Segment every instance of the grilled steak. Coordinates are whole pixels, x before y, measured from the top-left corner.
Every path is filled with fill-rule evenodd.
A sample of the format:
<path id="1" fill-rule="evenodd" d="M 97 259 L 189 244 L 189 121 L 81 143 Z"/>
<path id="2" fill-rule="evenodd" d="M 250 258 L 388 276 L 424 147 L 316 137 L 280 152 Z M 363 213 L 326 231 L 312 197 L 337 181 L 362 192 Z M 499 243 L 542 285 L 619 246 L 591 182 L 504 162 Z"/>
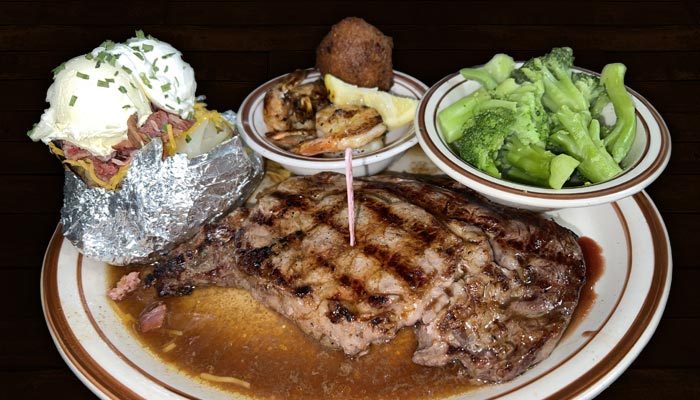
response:
<path id="1" fill-rule="evenodd" d="M 352 356 L 367 352 L 371 344 L 390 341 L 401 327 L 416 326 L 419 346 L 414 356 L 415 363 L 438 366 L 459 360 L 474 377 L 488 381 L 502 381 L 514 377 L 550 353 L 568 323 L 584 281 L 585 267 L 576 235 L 537 214 L 496 206 L 449 179 L 379 176 L 354 180 L 357 244 L 350 248 L 344 175 L 323 173 L 312 176 L 290 178 L 263 194 L 254 208 L 239 208 L 220 222 L 205 226 L 197 236 L 171 253 L 170 258 L 158 265 L 150 278 L 161 296 L 189 294 L 195 287 L 211 285 L 246 288 L 258 300 L 295 322 L 307 334 Z"/>

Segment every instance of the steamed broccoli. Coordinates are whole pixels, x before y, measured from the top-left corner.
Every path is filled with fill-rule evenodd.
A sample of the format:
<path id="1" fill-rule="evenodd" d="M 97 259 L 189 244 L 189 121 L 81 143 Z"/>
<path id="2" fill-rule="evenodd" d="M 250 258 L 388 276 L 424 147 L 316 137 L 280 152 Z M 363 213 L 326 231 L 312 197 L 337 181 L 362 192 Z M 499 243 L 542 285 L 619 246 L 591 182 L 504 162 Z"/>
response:
<path id="1" fill-rule="evenodd" d="M 622 172 L 619 163 L 628 153 L 636 131 L 636 121 L 634 105 L 624 86 L 625 67 L 621 64 L 611 64 L 605 67 L 600 77 L 573 69 L 573 51 L 567 47 L 559 47 L 543 56 L 530 59 L 519 68 L 514 68 L 513 58 L 499 53 L 481 67 L 460 70 L 464 78 L 478 81 L 482 87 L 439 112 L 438 123 L 446 141 L 461 158 L 488 174 L 520 182 L 553 188 L 605 181 Z M 606 106 L 612 103 L 617 119 L 614 126 L 606 125 L 601 113 Z"/>
<path id="2" fill-rule="evenodd" d="M 567 155 L 556 155 L 545 149 L 546 136 L 541 136 L 537 126 L 543 122 L 536 120 L 539 116 L 536 112 L 532 112 L 527 103 L 518 103 L 516 110 L 502 107 L 489 108 L 478 112 L 464 130 L 463 135 L 451 144 L 459 156 L 482 171 L 499 178 L 503 175 L 515 181 L 554 188 L 561 188 L 575 170 L 579 162 Z M 525 95 L 534 96 L 531 92 Z"/>
<path id="3" fill-rule="evenodd" d="M 515 67 L 514 59 L 508 55 L 499 53 L 493 56 L 491 60 L 482 66 L 475 68 L 465 68 L 460 70 L 461 75 L 466 79 L 471 80 L 475 80 L 488 90 L 494 90 L 498 84 L 509 78 Z"/>
<path id="4" fill-rule="evenodd" d="M 516 102 L 516 120 L 512 129 L 521 141 L 526 144 L 539 144 L 544 145 L 550 133 L 550 117 L 546 112 L 538 96 L 533 92 L 517 93 L 513 92 L 506 98 Z"/>
<path id="5" fill-rule="evenodd" d="M 502 177 L 495 162 L 499 151 L 503 145 L 506 138 L 511 132 L 510 128 L 515 120 L 515 115 L 513 111 L 505 108 L 493 108 L 480 111 L 476 114 L 468 127 L 464 130 L 463 135 L 451 144 L 462 159 L 470 163 L 479 169 L 495 177 Z"/>
<path id="6" fill-rule="evenodd" d="M 518 83 L 543 81 L 544 88 L 543 105 L 553 112 L 558 111 L 561 106 L 565 105 L 575 111 L 588 110 L 589 104 L 585 97 L 574 84 L 572 80 L 573 50 L 567 47 L 554 48 L 546 55 L 530 59 L 519 68 L 513 71 L 512 75 Z"/>
<path id="7" fill-rule="evenodd" d="M 518 182 L 559 189 L 567 182 L 580 163 L 571 156 L 564 154 L 556 155 L 541 146 L 532 144 L 528 145 L 520 141 L 516 135 L 512 135 L 506 141 L 499 154 L 497 162 L 500 170 L 505 177 Z"/>
<path id="8" fill-rule="evenodd" d="M 481 89 L 442 110 L 438 115 L 438 122 L 445 138 L 448 143 L 453 142 L 463 135 L 465 124 L 468 124 L 478 112 L 492 108 L 505 108 L 515 112 L 517 106 L 516 102 L 491 97 L 489 93 Z"/>
<path id="9" fill-rule="evenodd" d="M 601 76 L 601 82 L 603 83 L 615 110 L 616 120 L 615 124 L 611 131 L 604 137 L 603 141 L 606 148 L 613 158 L 617 163 L 621 162 L 625 157 L 629 151 L 633 143 L 636 133 L 636 120 L 635 107 L 631 97 L 627 91 L 624 84 L 624 77 L 626 70 L 626 65 L 618 63 L 613 63 L 605 66 L 602 71 Z"/>
<path id="10" fill-rule="evenodd" d="M 602 111 L 605 106 L 610 103 L 610 99 L 604 86 L 598 76 L 593 75 L 586 73 L 576 71 L 572 73 L 572 80 L 574 84 L 582 94 L 589 104 L 589 108 L 592 118 L 599 119 Z"/>
<path id="11" fill-rule="evenodd" d="M 549 138 L 549 146 L 571 156 L 580 162 L 577 168 L 580 173 L 591 182 L 596 183 L 610 179 L 620 173 L 621 169 L 610 154 L 606 150 L 604 145 L 600 138 L 600 126 L 598 121 L 590 118 L 589 112 L 575 112 L 567 106 L 562 106 L 554 116 L 561 128 L 555 131 Z"/>
<path id="12" fill-rule="evenodd" d="M 593 104 L 601 94 L 605 92 L 605 89 L 597 76 L 582 72 L 576 71 L 571 74 L 573 85 L 578 89 L 589 104 Z"/>

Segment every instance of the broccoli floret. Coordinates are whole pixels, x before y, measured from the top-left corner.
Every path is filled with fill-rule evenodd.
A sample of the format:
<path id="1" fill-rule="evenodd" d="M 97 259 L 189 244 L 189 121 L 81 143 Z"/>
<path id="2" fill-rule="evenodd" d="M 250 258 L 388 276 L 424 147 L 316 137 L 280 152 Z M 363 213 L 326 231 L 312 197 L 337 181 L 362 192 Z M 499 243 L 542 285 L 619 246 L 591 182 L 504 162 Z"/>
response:
<path id="1" fill-rule="evenodd" d="M 505 177 L 518 182 L 559 189 L 564 185 L 580 163 L 575 159 L 565 154 L 556 155 L 539 145 L 531 144 L 523 144 L 516 135 L 512 135 L 506 141 L 499 154 L 497 162 L 500 170 Z"/>
<path id="2" fill-rule="evenodd" d="M 558 130 L 549 137 L 550 145 L 573 157 L 580 162 L 578 169 L 585 178 L 594 183 L 605 181 L 620 173 L 621 169 L 610 154 L 606 151 L 605 147 L 599 136 L 600 132 L 598 120 L 591 120 L 588 112 L 575 112 L 567 106 L 562 106 L 554 116 L 563 129 Z"/>
<path id="3" fill-rule="evenodd" d="M 551 128 L 550 119 L 541 102 L 534 92 L 517 93 L 515 92 L 510 94 L 506 99 L 515 101 L 517 105 L 515 122 L 513 128 L 514 133 L 518 136 L 519 140 L 526 144 L 533 144 L 544 145 L 550 133 Z"/>
<path id="4" fill-rule="evenodd" d="M 572 72 L 572 80 L 589 104 L 589 108 L 592 118 L 599 119 L 600 121 L 602 111 L 605 106 L 610 103 L 610 99 L 603 84 L 598 76 L 592 75 L 582 72 Z"/>
<path id="5" fill-rule="evenodd" d="M 515 63 L 512 57 L 508 55 L 499 53 L 493 56 L 491 60 L 482 66 L 475 68 L 465 68 L 460 70 L 461 75 L 466 79 L 470 80 L 474 80 L 478 82 L 485 88 L 489 90 L 493 90 L 502 82 L 509 78 L 515 67 Z"/>
<path id="6" fill-rule="evenodd" d="M 462 135 L 465 122 L 472 119 L 477 110 L 477 106 L 481 103 L 491 98 L 488 92 L 482 88 L 463 98 L 442 110 L 438 114 L 438 124 L 447 143 L 452 143 Z"/>
<path id="7" fill-rule="evenodd" d="M 625 157 L 633 144 L 636 133 L 636 122 L 635 107 L 631 97 L 627 91 L 624 84 L 624 77 L 626 70 L 626 65 L 619 63 L 605 65 L 601 74 L 601 80 L 613 105 L 616 117 L 616 121 L 612 130 L 604 137 L 603 141 L 606 148 L 616 162 L 621 162 Z"/>
<path id="8" fill-rule="evenodd" d="M 583 95 L 572 81 L 573 49 L 566 47 L 560 47 L 543 56 L 530 59 L 512 73 L 517 83 L 542 81 L 544 87 L 543 104 L 551 111 L 556 113 L 563 104 L 575 111 L 588 110 L 589 104 Z"/>
<path id="9" fill-rule="evenodd" d="M 592 75 L 582 72 L 574 71 L 572 74 L 572 81 L 589 104 L 593 104 L 600 94 L 605 92 L 605 89 L 597 76 Z"/>
<path id="10" fill-rule="evenodd" d="M 490 108 L 478 112 L 474 117 L 470 124 L 464 131 L 463 135 L 451 144 L 462 159 L 468 162 L 480 170 L 493 176 L 501 178 L 501 174 L 498 169 L 495 161 L 499 151 L 503 145 L 506 138 L 511 133 L 511 127 L 515 120 L 515 114 L 512 110 L 505 108 Z"/>

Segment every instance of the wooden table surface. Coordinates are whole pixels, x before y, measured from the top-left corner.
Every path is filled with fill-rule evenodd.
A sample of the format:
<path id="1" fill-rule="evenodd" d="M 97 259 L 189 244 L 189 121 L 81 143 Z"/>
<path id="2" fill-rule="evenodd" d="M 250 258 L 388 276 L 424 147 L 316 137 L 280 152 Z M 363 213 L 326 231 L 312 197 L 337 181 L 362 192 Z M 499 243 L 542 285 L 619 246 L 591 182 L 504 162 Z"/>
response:
<path id="1" fill-rule="evenodd" d="M 662 176 L 647 189 L 662 214 L 671 239 L 674 265 L 673 280 L 669 301 L 659 327 L 649 343 L 627 371 L 598 397 L 605 399 L 700 399 L 700 303 L 694 282 L 700 282 L 700 262 L 692 254 L 700 220 L 700 7 L 693 1 L 636 1 L 516 2 L 313 1 L 299 2 L 154 1 L 114 1 L 101 6 L 89 1 L 0 1 L 0 141 L 4 160 L 0 163 L 0 221 L 5 227 L 2 231 L 0 269 L 7 279 L 0 296 L 8 311 L 0 326 L 0 398 L 95 398 L 69 370 L 54 346 L 41 310 L 39 283 L 43 255 L 59 217 L 62 195 L 62 168 L 43 145 L 31 142 L 25 135 L 45 108 L 45 93 L 51 82 L 51 69 L 70 58 L 88 52 L 106 39 L 125 40 L 138 28 L 176 46 L 196 71 L 199 94 L 206 94 L 211 108 L 236 110 L 247 93 L 270 78 L 314 63 L 314 49 L 332 24 L 347 16 L 362 16 L 394 39 L 394 66 L 430 85 L 462 67 L 482 63 L 496 52 L 507 52 L 519 60 L 544 53 L 554 46 L 567 45 L 575 50 L 577 65 L 599 71 L 607 62 L 624 62 L 628 67 L 626 82 L 655 105 L 667 123 L 673 140 L 672 159 Z"/>

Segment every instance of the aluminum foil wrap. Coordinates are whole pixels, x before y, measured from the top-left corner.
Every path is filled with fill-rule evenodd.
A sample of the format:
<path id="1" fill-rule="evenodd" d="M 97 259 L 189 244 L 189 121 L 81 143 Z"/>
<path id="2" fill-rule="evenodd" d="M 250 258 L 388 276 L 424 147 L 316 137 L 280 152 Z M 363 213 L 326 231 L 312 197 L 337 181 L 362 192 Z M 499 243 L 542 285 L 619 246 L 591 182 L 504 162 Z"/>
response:
<path id="1" fill-rule="evenodd" d="M 80 178 L 70 171 L 65 172 L 64 200 L 61 212 L 62 234 L 86 256 L 115 265 L 140 264 L 149 263 L 195 234 L 202 225 L 226 214 L 244 202 L 264 176 L 263 160 L 257 155 L 246 151 L 240 136 L 234 130 L 234 136 L 205 154 L 189 159 L 183 154 L 177 154 L 162 160 L 163 144 L 159 139 L 154 140 L 135 154 L 120 189 L 116 191 L 88 187 Z M 228 111 L 222 114 L 235 128 L 235 113 Z"/>

